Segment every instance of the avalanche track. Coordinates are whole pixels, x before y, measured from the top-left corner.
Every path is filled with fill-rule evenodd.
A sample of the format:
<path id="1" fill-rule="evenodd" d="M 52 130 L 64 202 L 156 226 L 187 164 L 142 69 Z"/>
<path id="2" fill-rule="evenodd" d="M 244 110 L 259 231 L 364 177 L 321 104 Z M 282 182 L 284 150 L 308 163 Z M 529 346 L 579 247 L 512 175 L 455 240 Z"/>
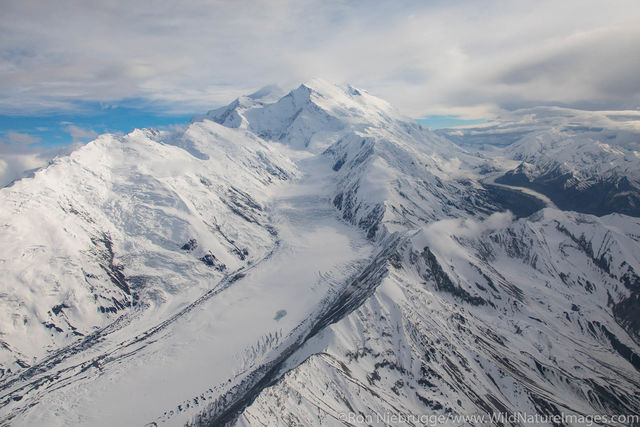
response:
<path id="1" fill-rule="evenodd" d="M 352 293 L 347 284 L 371 267 L 372 247 L 359 230 L 341 221 L 330 203 L 330 166 L 319 155 L 298 159 L 306 173 L 304 177 L 283 187 L 268 207 L 278 239 L 272 251 L 259 262 L 228 275 L 203 295 L 164 321 L 135 336 L 126 336 L 126 325 L 131 319 L 124 319 L 101 330 L 77 344 L 65 348 L 17 377 L 7 379 L 2 385 L 2 422 L 17 425 L 47 424 L 52 425 L 101 425 L 158 423 L 183 424 L 212 401 L 230 393 L 246 398 L 251 390 L 255 394 L 256 379 L 262 378 L 266 367 L 276 366 L 302 342 L 315 327 L 330 320 L 336 305 L 349 306 L 344 295 Z"/>

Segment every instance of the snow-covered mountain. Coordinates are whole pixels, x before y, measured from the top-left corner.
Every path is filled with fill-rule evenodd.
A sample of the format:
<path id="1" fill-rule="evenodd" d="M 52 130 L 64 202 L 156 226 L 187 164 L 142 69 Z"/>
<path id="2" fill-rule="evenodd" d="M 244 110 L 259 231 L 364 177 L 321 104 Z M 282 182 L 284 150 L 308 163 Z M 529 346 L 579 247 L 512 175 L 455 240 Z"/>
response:
<path id="1" fill-rule="evenodd" d="M 514 160 L 516 164 L 495 182 L 527 187 L 543 193 L 553 200 L 560 208 L 598 215 L 603 215 L 617 212 L 639 217 L 640 213 L 640 115 L 635 112 L 613 112 L 581 111 L 559 108 L 539 108 L 515 112 L 510 120 L 475 128 L 443 130 L 438 132 L 470 150 L 478 150 L 486 157 L 504 157 L 496 164 L 509 165 L 504 159 Z"/>
<path id="2" fill-rule="evenodd" d="M 507 412 L 538 414 L 637 414 L 640 407 L 640 319 L 636 316 L 640 287 L 640 220 L 623 214 L 596 216 L 559 210 L 533 186 L 494 178 L 521 163 L 544 169 L 546 148 L 531 148 L 531 138 L 568 155 L 565 166 L 590 165 L 600 177 L 606 169 L 633 182 L 637 169 L 618 167 L 616 147 L 610 156 L 584 157 L 566 131 L 538 124 L 502 147 L 481 150 L 462 134 L 429 132 L 364 90 L 312 80 L 286 94 L 271 86 L 195 118 L 180 132 L 137 130 L 124 137 L 105 135 L 0 192 L 1 286 L 0 420 L 10 425 L 361 425 L 352 417 L 361 416 L 365 424 L 386 425 L 390 416 L 433 414 L 449 417 L 454 425 L 482 424 L 458 417 Z M 633 136 L 615 137 L 628 142 L 624 154 L 635 153 Z M 588 176 L 585 166 L 574 169 Z"/>
<path id="3" fill-rule="evenodd" d="M 276 239 L 263 207 L 265 188 L 295 176 L 296 168 L 290 161 L 250 135 L 230 135 L 227 129 L 212 127 L 210 122 L 193 123 L 184 134 L 168 136 L 152 131 L 135 131 L 124 137 L 105 135 L 35 174 L 34 178 L 22 180 L 1 191 L 3 295 L 2 304 L 2 372 L 26 368 L 61 345 L 83 339 L 141 305 L 145 307 L 177 303 L 172 296 L 192 293 L 190 297 L 209 288 L 211 282 L 263 258 L 271 249 Z"/>
<path id="4" fill-rule="evenodd" d="M 638 222 L 614 215 L 603 220 L 546 209 L 531 218 L 514 221 L 510 215 L 495 214 L 480 222 L 469 220 L 443 220 L 426 227 L 398 249 L 388 261 L 387 273 L 373 294 L 355 310 L 308 341 L 281 370 L 283 378 L 262 391 L 240 417 L 240 425 L 343 425 L 349 414 L 365 414 L 363 424 L 388 425 L 384 417 L 440 414 L 452 425 L 498 425 L 481 414 L 522 413 L 546 415 L 637 414 L 640 360 L 638 352 L 637 316 L 626 310 L 638 304 Z M 612 265 L 602 260 L 616 259 Z"/>

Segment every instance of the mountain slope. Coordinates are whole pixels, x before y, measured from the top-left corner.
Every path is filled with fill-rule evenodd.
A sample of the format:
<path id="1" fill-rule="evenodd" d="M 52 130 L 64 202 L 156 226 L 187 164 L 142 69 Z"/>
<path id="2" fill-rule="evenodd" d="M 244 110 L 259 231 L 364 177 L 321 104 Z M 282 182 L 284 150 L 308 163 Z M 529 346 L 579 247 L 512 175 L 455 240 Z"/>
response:
<path id="1" fill-rule="evenodd" d="M 290 178 L 297 172 L 292 163 L 249 135 L 235 135 L 232 142 L 225 127 L 203 122 L 193 125 L 181 136 L 163 135 L 149 131 L 136 131 L 124 137 L 104 136 L 37 173 L 33 179 L 22 180 L 2 191 L 2 239 L 3 293 L 12 297 L 2 299 L 2 372 L 27 367 L 49 350 L 89 335 L 123 315 L 137 311 L 141 305 L 154 307 L 180 305 L 222 277 L 265 256 L 276 240 L 263 207 L 265 200 L 262 194 L 268 186 Z M 205 144 L 214 139 L 217 144 Z"/>
<path id="2" fill-rule="evenodd" d="M 283 379 L 264 391 L 240 416 L 239 425 L 284 425 L 289 423 L 309 425 L 341 425 L 350 419 L 355 424 L 383 425 L 411 414 L 437 416 L 454 425 L 497 424 L 488 417 L 495 413 L 522 413 L 546 415 L 637 414 L 638 404 L 640 357 L 636 329 L 622 319 L 614 320 L 615 306 L 631 297 L 637 298 L 637 288 L 628 287 L 628 277 L 637 282 L 638 222 L 626 223 L 623 217 L 607 217 L 601 220 L 546 210 L 531 221 L 497 214 L 482 222 L 448 220 L 436 222 L 422 230 L 389 260 L 387 277 L 359 309 L 316 336 L 292 358 Z M 623 224 L 631 227 L 624 231 L 618 228 Z M 600 260 L 617 260 L 608 265 Z"/>

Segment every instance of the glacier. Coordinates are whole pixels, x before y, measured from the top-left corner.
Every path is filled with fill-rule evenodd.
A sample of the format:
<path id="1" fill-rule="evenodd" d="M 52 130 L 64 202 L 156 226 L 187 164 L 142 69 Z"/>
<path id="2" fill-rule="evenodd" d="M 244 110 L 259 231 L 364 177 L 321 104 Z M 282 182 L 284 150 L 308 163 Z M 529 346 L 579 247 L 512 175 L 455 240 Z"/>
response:
<path id="1" fill-rule="evenodd" d="M 524 121 L 456 130 L 430 131 L 363 89 L 313 79 L 286 93 L 273 85 L 194 118 L 182 131 L 136 130 L 127 135 L 105 135 L 0 190 L 0 271 L 0 423 L 11 425 L 349 425 L 347 414 L 359 414 L 381 426 L 390 415 L 433 414 L 446 416 L 501 413 L 638 415 L 640 404 L 640 318 L 637 314 L 640 289 L 640 228 L 637 209 L 640 132 L 633 122 L 586 118 L 573 111 L 536 110 Z M 593 204 L 580 203 L 595 191 L 609 195 Z"/>

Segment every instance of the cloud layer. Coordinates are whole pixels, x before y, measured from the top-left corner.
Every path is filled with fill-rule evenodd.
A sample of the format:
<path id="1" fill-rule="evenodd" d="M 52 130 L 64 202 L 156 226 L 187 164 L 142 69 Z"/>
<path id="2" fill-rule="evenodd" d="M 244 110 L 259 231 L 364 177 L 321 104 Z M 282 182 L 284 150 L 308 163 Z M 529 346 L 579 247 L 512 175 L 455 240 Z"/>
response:
<path id="1" fill-rule="evenodd" d="M 580 108 L 633 109 L 640 105 L 640 79 L 636 78 L 640 63 L 640 1 L 559 1 L 485 2 L 412 1 L 380 2 L 318 0 L 234 1 L 133 2 L 120 0 L 90 1 L 22 1 L 0 0 L 0 115 L 76 109 L 78 101 L 116 102 L 133 98 L 176 111 L 201 111 L 230 101 L 234 96 L 274 82 L 288 88 L 315 76 L 339 83 L 350 82 L 390 101 L 409 115 L 462 114 L 468 117 L 490 116 L 497 111 L 539 105 L 560 105 Z"/>

